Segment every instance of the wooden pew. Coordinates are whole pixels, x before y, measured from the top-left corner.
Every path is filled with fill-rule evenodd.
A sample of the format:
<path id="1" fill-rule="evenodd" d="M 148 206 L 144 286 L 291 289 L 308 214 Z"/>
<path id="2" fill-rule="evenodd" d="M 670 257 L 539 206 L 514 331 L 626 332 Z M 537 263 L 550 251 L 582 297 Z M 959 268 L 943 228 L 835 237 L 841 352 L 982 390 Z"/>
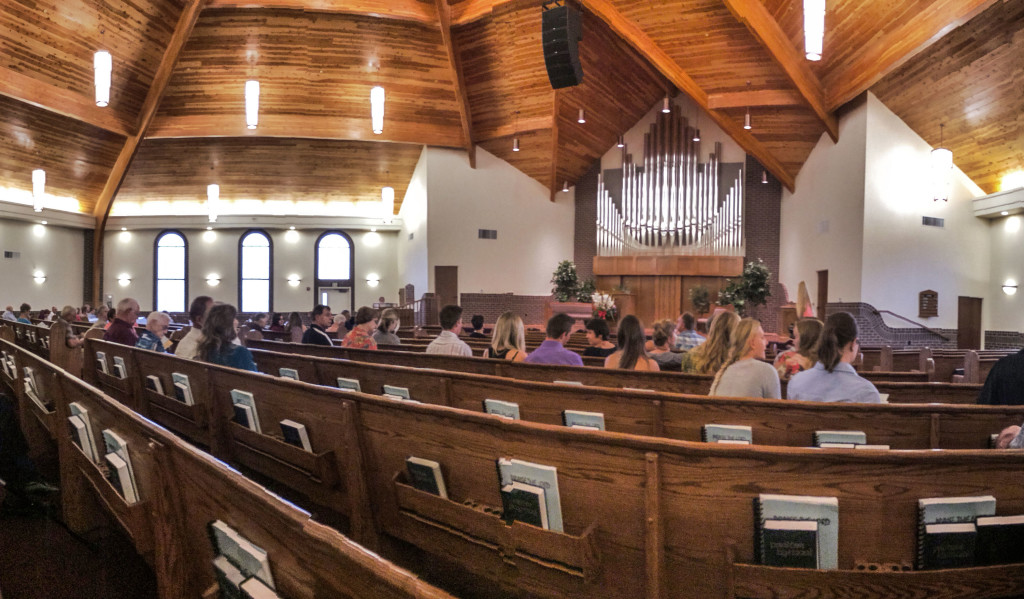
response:
<path id="1" fill-rule="evenodd" d="M 965 373 L 964 378 L 964 383 L 983 384 L 991 370 L 997 362 L 1008 354 L 1001 351 L 995 352 L 983 352 L 972 350 L 968 350 L 965 355 L 964 368 Z"/>
<path id="2" fill-rule="evenodd" d="M 154 421 L 179 434 L 192 443 L 217 455 L 225 455 L 225 449 L 222 445 L 223 433 L 216 428 L 221 421 L 212 417 L 212 404 L 207 365 L 198 362 L 149 351 L 133 349 L 130 353 L 132 371 L 143 377 L 151 375 L 160 377 L 163 393 L 159 394 L 146 386 L 145 381 L 134 390 L 142 396 L 134 405 L 145 406 L 145 414 Z M 193 402 L 192 407 L 176 399 L 173 373 L 187 376 Z M 96 351 L 115 352 L 107 348 L 112 343 L 100 341 L 86 341 L 90 357 L 94 357 Z M 95 358 L 88 363 L 96 364 Z"/>

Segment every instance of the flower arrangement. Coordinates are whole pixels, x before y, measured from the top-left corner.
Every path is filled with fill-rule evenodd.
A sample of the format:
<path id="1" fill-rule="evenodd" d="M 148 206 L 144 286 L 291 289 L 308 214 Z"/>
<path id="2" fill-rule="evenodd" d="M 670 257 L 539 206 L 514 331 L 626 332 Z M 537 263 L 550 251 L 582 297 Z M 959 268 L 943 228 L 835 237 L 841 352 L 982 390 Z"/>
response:
<path id="1" fill-rule="evenodd" d="M 612 321 L 616 320 L 618 315 L 616 306 L 613 298 L 608 294 L 600 292 L 594 292 L 591 297 L 593 305 L 593 317 Z"/>

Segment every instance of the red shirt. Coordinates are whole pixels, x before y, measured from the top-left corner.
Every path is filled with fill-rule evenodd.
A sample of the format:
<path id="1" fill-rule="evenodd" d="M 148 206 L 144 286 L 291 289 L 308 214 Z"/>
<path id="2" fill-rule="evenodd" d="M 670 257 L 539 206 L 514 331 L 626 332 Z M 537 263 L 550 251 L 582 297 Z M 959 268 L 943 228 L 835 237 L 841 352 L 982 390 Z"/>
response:
<path id="1" fill-rule="evenodd" d="M 138 336 L 134 330 L 134 325 L 128 323 L 116 317 L 103 336 L 103 340 L 120 344 L 134 347 L 138 341 Z"/>

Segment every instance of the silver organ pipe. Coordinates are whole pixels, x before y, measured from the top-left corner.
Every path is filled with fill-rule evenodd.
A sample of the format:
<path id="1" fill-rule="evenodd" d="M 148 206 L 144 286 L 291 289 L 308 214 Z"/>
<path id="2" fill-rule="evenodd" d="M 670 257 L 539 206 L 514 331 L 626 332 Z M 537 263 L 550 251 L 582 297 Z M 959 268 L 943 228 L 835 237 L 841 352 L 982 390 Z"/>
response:
<path id="1" fill-rule="evenodd" d="M 700 142 L 692 142 L 692 132 L 678 106 L 669 114 L 660 113 L 644 137 L 642 164 L 636 165 L 626 148 L 622 152 L 622 177 L 621 194 L 617 202 L 606 188 L 603 176 L 599 177 L 597 207 L 597 232 L 598 254 L 603 256 L 663 254 L 744 255 L 742 168 L 732 181 L 722 181 L 721 144 L 717 143 L 705 162 L 700 163 Z M 722 193 L 722 185 L 729 187 Z"/>

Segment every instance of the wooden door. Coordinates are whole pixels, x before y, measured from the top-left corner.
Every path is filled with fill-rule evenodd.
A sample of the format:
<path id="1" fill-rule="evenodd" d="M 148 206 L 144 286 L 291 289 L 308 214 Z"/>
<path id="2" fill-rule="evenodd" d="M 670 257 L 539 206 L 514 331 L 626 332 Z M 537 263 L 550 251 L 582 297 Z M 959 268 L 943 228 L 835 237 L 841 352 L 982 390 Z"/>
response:
<path id="1" fill-rule="evenodd" d="M 818 319 L 824 321 L 826 315 L 825 313 L 825 309 L 828 302 L 828 270 L 817 271 L 818 284 L 817 287 L 817 310 L 816 314 Z M 797 315 L 798 319 L 803 315 Z"/>
<path id="2" fill-rule="evenodd" d="M 981 349 L 982 319 L 982 298 L 959 296 L 958 301 L 958 326 L 957 349 Z"/>
<path id="3" fill-rule="evenodd" d="M 459 304 L 458 279 L 458 266 L 435 266 L 435 292 L 438 297 L 439 308 L 452 304 Z"/>

